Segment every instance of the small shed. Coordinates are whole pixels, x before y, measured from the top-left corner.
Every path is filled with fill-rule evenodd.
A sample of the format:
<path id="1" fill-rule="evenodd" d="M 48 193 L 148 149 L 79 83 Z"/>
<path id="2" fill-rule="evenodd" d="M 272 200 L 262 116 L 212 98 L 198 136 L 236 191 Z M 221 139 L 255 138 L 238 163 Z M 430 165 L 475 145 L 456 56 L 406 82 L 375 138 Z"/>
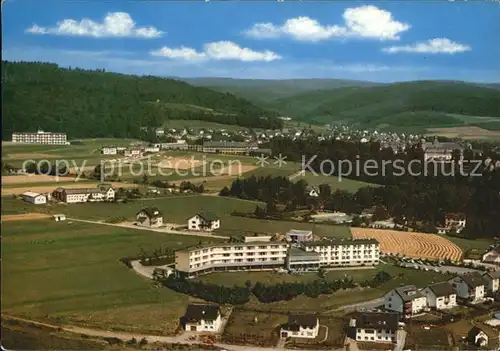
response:
<path id="1" fill-rule="evenodd" d="M 467 339 L 469 343 L 475 345 L 475 346 L 486 347 L 488 344 L 488 337 L 486 333 L 482 330 L 480 328 L 474 327 L 469 331 Z"/>
<path id="2" fill-rule="evenodd" d="M 66 220 L 66 216 L 63 214 L 57 214 L 53 215 L 54 220 L 57 221 L 64 221 Z"/>

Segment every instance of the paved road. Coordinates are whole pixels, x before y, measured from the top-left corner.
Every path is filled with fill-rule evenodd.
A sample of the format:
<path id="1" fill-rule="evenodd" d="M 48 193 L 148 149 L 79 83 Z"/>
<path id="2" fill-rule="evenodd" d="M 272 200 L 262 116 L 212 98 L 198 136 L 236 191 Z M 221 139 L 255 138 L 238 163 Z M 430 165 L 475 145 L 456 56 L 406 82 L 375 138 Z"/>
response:
<path id="1" fill-rule="evenodd" d="M 162 336 L 133 333 L 119 332 L 101 330 L 71 326 L 58 326 L 17 317 L 4 315 L 2 316 L 10 319 L 55 329 L 61 328 L 64 331 L 77 334 L 103 338 L 116 338 L 127 341 L 133 338 L 137 340 L 146 339 L 150 343 L 172 343 L 195 344 L 199 344 L 199 341 L 193 341 L 186 339 L 186 335 L 172 336 Z M 229 351 L 268 351 L 279 350 L 275 347 L 264 347 L 248 346 L 232 345 L 220 343 L 214 345 Z M 319 351 L 317 350 L 295 350 L 298 351 Z"/>
<path id="2" fill-rule="evenodd" d="M 132 224 L 114 223 L 107 223 L 100 221 L 95 221 L 87 220 L 72 218 L 67 218 L 67 221 L 71 221 L 87 223 L 105 225 L 124 228 L 131 229 L 150 231 L 166 234 L 172 234 L 189 236 L 206 237 L 224 239 L 230 239 L 226 236 L 220 236 L 207 233 L 190 232 L 159 228 L 151 228 L 136 226 Z"/>
<path id="3" fill-rule="evenodd" d="M 326 314 L 334 312 L 342 311 L 349 311 L 365 309 L 371 309 L 379 306 L 383 304 L 384 303 L 384 299 L 383 297 L 371 300 L 350 305 L 347 305 L 343 306 L 333 309 L 321 312 L 323 313 L 321 314 Z"/>
<path id="4" fill-rule="evenodd" d="M 394 349 L 394 351 L 403 351 L 406 339 L 407 333 L 405 330 L 398 330 L 396 335 L 397 341 L 397 343 Z"/>

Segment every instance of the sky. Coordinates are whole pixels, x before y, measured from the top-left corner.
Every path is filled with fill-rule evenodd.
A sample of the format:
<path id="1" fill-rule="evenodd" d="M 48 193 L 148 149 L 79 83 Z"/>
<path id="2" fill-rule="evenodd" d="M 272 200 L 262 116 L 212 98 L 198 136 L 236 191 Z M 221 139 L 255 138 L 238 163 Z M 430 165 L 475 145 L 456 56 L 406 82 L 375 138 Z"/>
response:
<path id="1" fill-rule="evenodd" d="M 434 1 L 428 0 L 408 1 L 289 1 L 230 1 L 226 0 L 146 1 L 5 0 L 2 10 L 3 59 L 11 61 L 39 61 L 54 62 L 62 66 L 98 69 L 130 74 L 187 77 L 225 77 L 263 79 L 330 78 L 386 82 L 437 79 L 500 83 L 500 1 Z"/>

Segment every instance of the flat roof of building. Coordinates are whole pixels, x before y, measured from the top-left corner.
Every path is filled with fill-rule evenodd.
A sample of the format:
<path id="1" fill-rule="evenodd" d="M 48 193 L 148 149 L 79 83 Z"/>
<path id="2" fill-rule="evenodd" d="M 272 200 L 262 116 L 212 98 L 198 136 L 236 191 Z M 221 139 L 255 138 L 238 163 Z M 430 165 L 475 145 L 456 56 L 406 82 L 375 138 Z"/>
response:
<path id="1" fill-rule="evenodd" d="M 339 239 L 325 240 L 327 239 L 319 241 L 315 241 L 303 243 L 303 245 L 310 247 L 319 246 L 328 246 L 349 245 L 356 245 L 375 244 L 379 244 L 379 242 L 375 239 Z"/>

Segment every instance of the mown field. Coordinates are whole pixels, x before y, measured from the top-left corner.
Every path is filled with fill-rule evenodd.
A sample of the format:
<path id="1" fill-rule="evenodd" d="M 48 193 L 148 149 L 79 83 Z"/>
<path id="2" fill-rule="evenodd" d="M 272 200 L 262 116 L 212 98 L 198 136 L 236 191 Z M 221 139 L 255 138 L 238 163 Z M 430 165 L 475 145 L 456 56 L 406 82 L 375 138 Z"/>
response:
<path id="1" fill-rule="evenodd" d="M 8 197 L 3 197 L 2 212 L 7 211 L 26 212 L 63 213 L 72 218 L 95 220 L 123 217 L 129 220 L 135 220 L 136 213 L 148 206 L 157 206 L 164 214 L 164 222 L 187 224 L 187 218 L 202 210 L 211 210 L 221 218 L 221 228 L 214 233 L 222 235 L 239 235 L 247 233 L 283 233 L 291 229 L 310 229 L 318 236 L 351 237 L 349 228 L 341 226 L 325 225 L 315 225 L 310 223 L 263 220 L 231 216 L 232 211 L 245 212 L 253 212 L 257 205 L 264 206 L 262 203 L 225 197 L 193 195 L 184 196 L 174 196 L 163 198 L 155 198 L 132 201 L 124 204 L 94 203 L 74 204 L 70 205 L 62 204 L 53 204 L 38 206 L 25 203 L 21 200 Z"/>
<path id="2" fill-rule="evenodd" d="M 202 238 L 167 235 L 151 232 L 80 223 L 44 221 L 8 222 L 2 223 L 2 313 L 36 319 L 49 320 L 64 323 L 72 323 L 107 329 L 138 330 L 146 330 L 151 332 L 166 333 L 173 331 L 188 302 L 188 297 L 163 288 L 155 288 L 151 282 L 129 269 L 119 261 L 121 257 L 139 254 L 141 248 L 148 252 L 163 246 L 175 249 L 198 243 Z"/>
<path id="3" fill-rule="evenodd" d="M 331 186 L 332 191 L 339 190 L 345 190 L 349 192 L 354 193 L 358 190 L 363 187 L 370 186 L 376 187 L 380 185 L 378 185 L 350 179 L 343 177 L 323 175 L 319 174 L 315 174 L 311 172 L 306 172 L 304 176 L 294 178 L 295 181 L 299 181 L 301 179 L 307 181 L 308 185 L 313 186 L 318 186 L 322 184 L 327 184 Z"/>

